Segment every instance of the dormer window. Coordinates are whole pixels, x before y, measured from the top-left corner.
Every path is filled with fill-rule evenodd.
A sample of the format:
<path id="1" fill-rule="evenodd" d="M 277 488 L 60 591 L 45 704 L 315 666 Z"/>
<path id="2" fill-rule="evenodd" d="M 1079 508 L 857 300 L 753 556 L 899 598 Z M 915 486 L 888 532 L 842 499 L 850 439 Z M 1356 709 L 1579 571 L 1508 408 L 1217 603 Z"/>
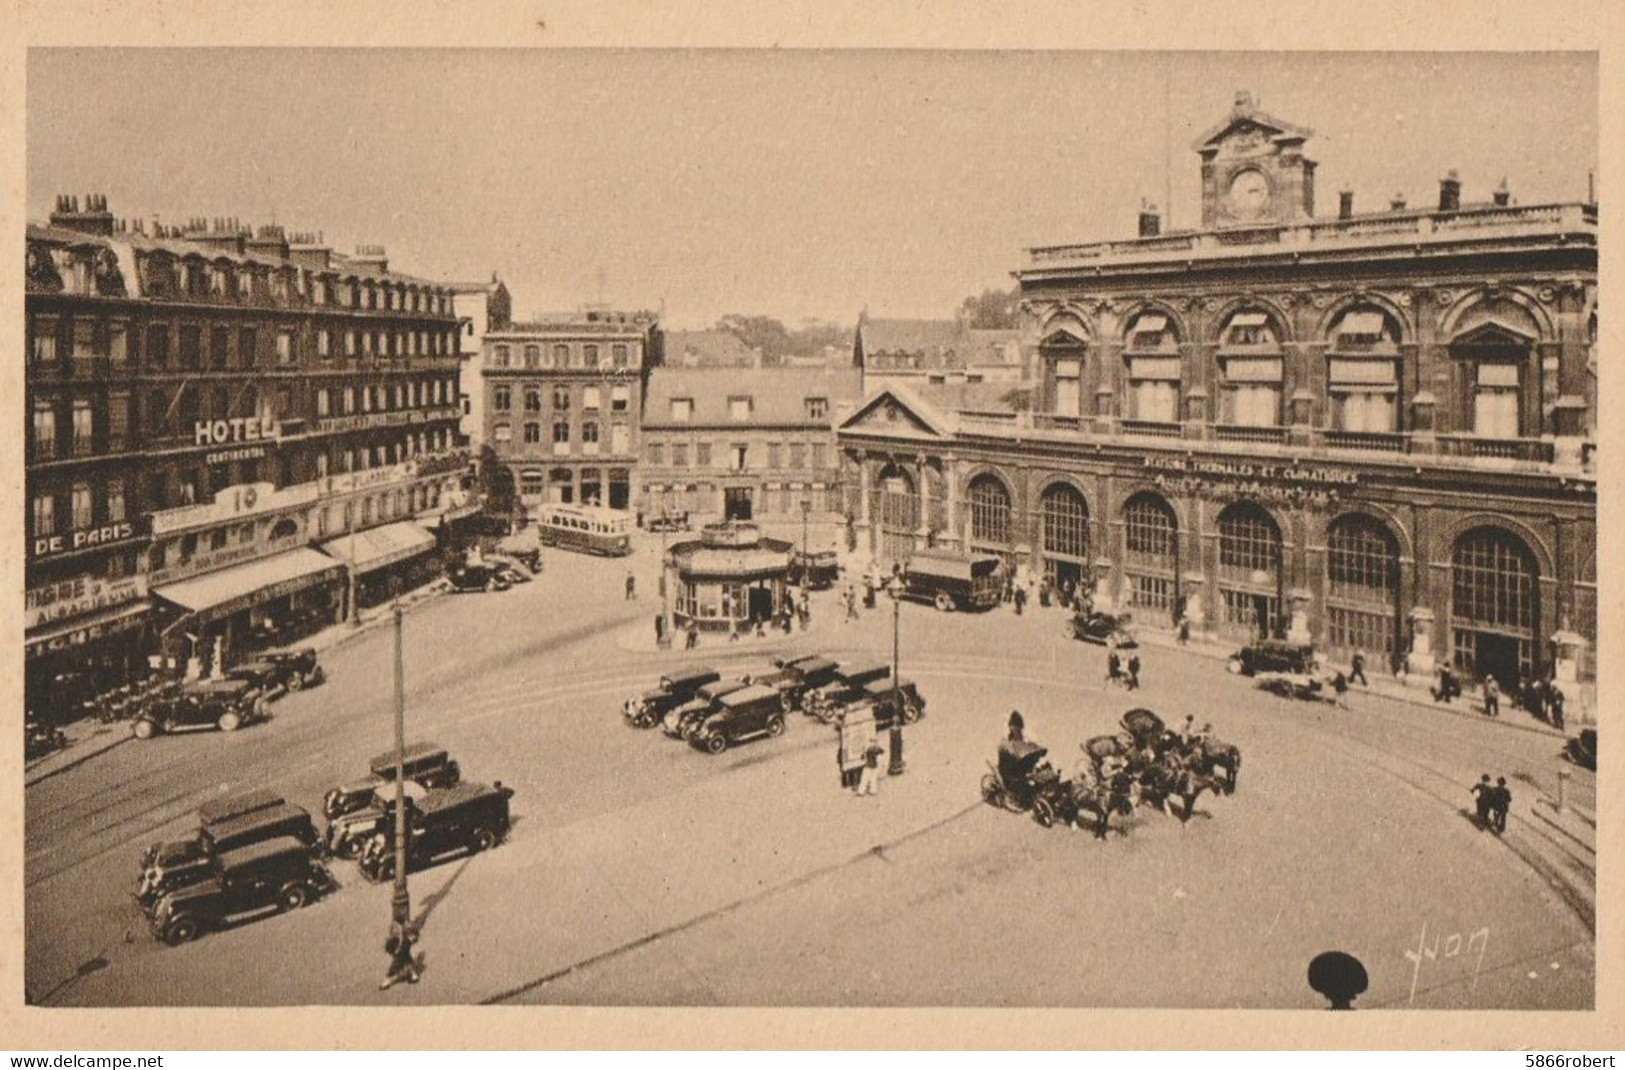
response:
<path id="1" fill-rule="evenodd" d="M 812 397 L 805 400 L 807 419 L 815 421 L 821 421 L 827 419 L 829 414 L 829 404 L 827 398 L 819 397 Z"/>

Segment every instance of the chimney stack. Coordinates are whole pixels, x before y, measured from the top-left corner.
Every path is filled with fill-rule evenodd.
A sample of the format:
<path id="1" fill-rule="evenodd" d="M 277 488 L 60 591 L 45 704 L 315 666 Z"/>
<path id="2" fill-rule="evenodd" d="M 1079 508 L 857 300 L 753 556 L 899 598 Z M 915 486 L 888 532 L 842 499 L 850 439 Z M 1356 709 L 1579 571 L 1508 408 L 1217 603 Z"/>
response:
<path id="1" fill-rule="evenodd" d="M 1444 212 L 1460 211 L 1461 182 L 1456 171 L 1452 169 L 1447 174 L 1440 182 L 1439 205 L 1439 211 Z"/>
<path id="2" fill-rule="evenodd" d="M 1510 192 L 1507 179 L 1504 175 L 1497 189 L 1493 192 L 1492 197 L 1494 205 L 1500 207 L 1504 207 L 1510 205 Z"/>
<path id="3" fill-rule="evenodd" d="M 1354 192 L 1350 190 L 1342 190 L 1339 195 L 1339 211 L 1338 218 L 1343 221 L 1352 218 L 1354 211 Z"/>
<path id="4" fill-rule="evenodd" d="M 82 212 L 78 196 L 58 195 L 56 205 L 56 210 L 50 218 L 51 225 L 105 237 L 115 234 L 115 219 L 107 209 L 106 196 L 97 194 L 87 194 Z"/>
<path id="5" fill-rule="evenodd" d="M 1143 202 L 1139 215 L 1138 229 L 1139 237 L 1144 238 L 1157 237 L 1160 233 L 1160 216 L 1156 205 Z"/>

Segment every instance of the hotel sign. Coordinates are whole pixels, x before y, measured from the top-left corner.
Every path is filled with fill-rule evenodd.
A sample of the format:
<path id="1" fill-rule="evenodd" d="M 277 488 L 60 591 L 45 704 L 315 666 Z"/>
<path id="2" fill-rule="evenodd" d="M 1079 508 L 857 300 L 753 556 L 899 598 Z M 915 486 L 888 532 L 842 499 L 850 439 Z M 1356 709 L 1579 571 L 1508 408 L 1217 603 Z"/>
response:
<path id="1" fill-rule="evenodd" d="M 30 629 L 41 625 L 140 600 L 147 594 L 146 578 L 139 575 L 112 580 L 90 575 L 82 575 L 27 590 L 25 596 L 25 628 Z"/>
<path id="2" fill-rule="evenodd" d="M 38 559 L 94 547 L 103 547 L 133 539 L 136 533 L 136 527 L 132 521 L 122 521 L 109 524 L 79 529 L 65 533 L 37 537 L 32 540 L 32 557 Z"/>
<path id="3" fill-rule="evenodd" d="M 194 445 L 223 445 L 276 439 L 279 435 L 279 425 L 272 416 L 222 419 L 196 421 L 194 427 Z"/>

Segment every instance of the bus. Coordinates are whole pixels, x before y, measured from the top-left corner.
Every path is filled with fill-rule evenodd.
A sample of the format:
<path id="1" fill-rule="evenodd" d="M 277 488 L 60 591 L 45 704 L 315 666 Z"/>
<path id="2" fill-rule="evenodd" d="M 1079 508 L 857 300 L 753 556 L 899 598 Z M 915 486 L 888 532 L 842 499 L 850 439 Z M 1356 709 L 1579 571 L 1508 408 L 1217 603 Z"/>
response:
<path id="1" fill-rule="evenodd" d="M 609 556 L 624 556 L 631 553 L 632 513 L 603 507 L 562 504 L 550 504 L 541 507 L 536 518 L 542 544 L 563 549 Z"/>
<path id="2" fill-rule="evenodd" d="M 1006 580 L 1006 566 L 999 556 L 983 554 L 958 554 L 938 550 L 914 552 L 903 573 L 904 587 L 903 598 L 932 603 L 940 611 L 968 610 L 975 611 L 991 609 L 1001 602 Z"/>

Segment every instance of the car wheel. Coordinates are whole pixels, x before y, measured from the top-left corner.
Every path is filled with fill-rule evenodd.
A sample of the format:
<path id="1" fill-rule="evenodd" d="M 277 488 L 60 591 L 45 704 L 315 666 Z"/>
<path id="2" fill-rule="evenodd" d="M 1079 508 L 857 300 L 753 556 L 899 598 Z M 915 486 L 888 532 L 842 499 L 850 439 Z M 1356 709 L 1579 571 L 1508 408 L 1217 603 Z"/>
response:
<path id="1" fill-rule="evenodd" d="M 291 691 L 301 691 L 306 685 L 306 681 L 303 673 L 296 671 L 290 674 L 286 682 L 286 687 Z"/>
<path id="2" fill-rule="evenodd" d="M 348 837 L 342 841 L 336 852 L 339 857 L 349 860 L 353 860 L 359 857 L 363 845 L 357 837 Z"/>
<path id="3" fill-rule="evenodd" d="M 713 755 L 722 753 L 727 748 L 727 739 L 722 733 L 718 732 L 706 736 L 703 741 L 704 749 Z"/>
<path id="4" fill-rule="evenodd" d="M 475 830 L 471 837 L 471 848 L 475 853 L 489 850 L 497 844 L 497 835 L 491 830 L 483 827 Z"/>
<path id="5" fill-rule="evenodd" d="M 1053 807 L 1048 799 L 1041 798 L 1035 801 L 1033 808 L 1033 815 L 1035 820 L 1041 827 L 1048 828 L 1053 827 L 1056 817 Z"/>
<path id="6" fill-rule="evenodd" d="M 769 718 L 765 726 L 765 729 L 769 737 L 776 737 L 782 734 L 785 728 L 785 722 L 783 716 L 774 716 Z"/>
<path id="7" fill-rule="evenodd" d="M 952 612 L 956 608 L 953 600 L 951 596 L 945 592 L 940 592 L 935 596 L 934 605 L 937 610 L 943 612 Z"/>
<path id="8" fill-rule="evenodd" d="M 282 888 L 278 895 L 277 904 L 280 911 L 287 912 L 297 910 L 306 905 L 309 899 L 309 891 L 303 884 L 293 883 Z"/>
<path id="9" fill-rule="evenodd" d="M 226 732 L 234 731 L 241 726 L 242 720 L 239 714 L 234 711 L 228 711 L 220 716 L 217 722 L 219 729 Z"/>
<path id="10" fill-rule="evenodd" d="M 163 932 L 163 941 L 170 946 L 177 946 L 191 941 L 197 938 L 200 933 L 200 926 L 197 920 L 190 916 L 183 916 L 172 919 Z"/>
<path id="11" fill-rule="evenodd" d="M 1228 673 L 1240 675 L 1243 671 L 1243 665 L 1239 658 L 1233 657 L 1227 660 L 1226 667 Z"/>
<path id="12" fill-rule="evenodd" d="M 143 718 L 135 721 L 132 728 L 132 733 L 135 738 L 144 740 L 152 738 L 157 732 L 157 727 L 154 721 Z"/>

